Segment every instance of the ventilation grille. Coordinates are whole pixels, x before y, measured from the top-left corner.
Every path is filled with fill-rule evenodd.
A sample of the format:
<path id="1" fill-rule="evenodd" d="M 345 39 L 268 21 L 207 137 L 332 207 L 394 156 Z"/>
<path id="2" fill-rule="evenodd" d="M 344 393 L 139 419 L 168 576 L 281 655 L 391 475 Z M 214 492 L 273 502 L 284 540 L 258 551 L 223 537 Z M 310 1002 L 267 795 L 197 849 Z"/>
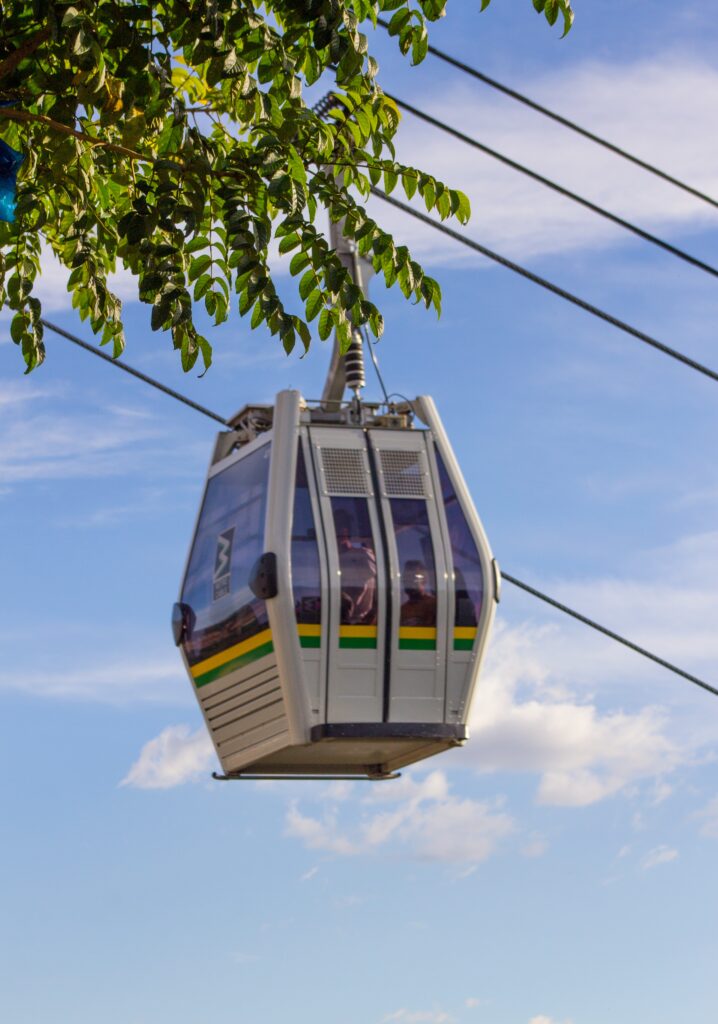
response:
<path id="1" fill-rule="evenodd" d="M 326 447 L 321 449 L 322 462 L 325 484 L 327 492 L 332 495 L 371 495 L 371 490 L 365 466 L 363 451 L 358 450 Z"/>
<path id="2" fill-rule="evenodd" d="M 212 692 L 206 695 L 200 693 L 200 700 L 224 771 L 233 771 L 247 762 L 243 752 L 255 746 L 286 735 L 288 728 L 287 716 L 276 663 L 273 657 L 268 667 L 258 673 L 247 667 L 238 677 L 233 673 L 233 682 L 222 685 L 222 680 L 210 685 Z"/>
<path id="3" fill-rule="evenodd" d="M 379 452 L 385 495 L 395 497 L 426 497 L 425 477 L 419 452 L 413 451 L 396 451 L 382 450 Z"/>

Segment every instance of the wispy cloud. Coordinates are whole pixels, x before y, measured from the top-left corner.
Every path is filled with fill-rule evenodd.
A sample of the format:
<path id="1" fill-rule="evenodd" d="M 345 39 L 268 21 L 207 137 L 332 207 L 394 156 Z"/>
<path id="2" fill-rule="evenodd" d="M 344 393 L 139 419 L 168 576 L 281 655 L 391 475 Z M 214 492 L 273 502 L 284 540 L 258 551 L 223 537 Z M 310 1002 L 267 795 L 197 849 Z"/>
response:
<path id="1" fill-rule="evenodd" d="M 0 451 L 0 484 L 6 489 L 31 482 L 136 475 L 152 467 L 153 479 L 187 473 L 187 449 L 173 458 L 174 447 L 164 444 L 171 427 L 140 405 L 101 404 L 88 397 L 80 401 L 66 397 L 61 386 L 48 390 L 24 386 L 24 383 L 0 379 L 0 431 L 3 441 Z"/>
<path id="2" fill-rule="evenodd" d="M 640 866 L 645 870 L 675 861 L 678 857 L 678 850 L 664 845 L 659 845 L 648 852 L 643 859 Z"/>
<path id="3" fill-rule="evenodd" d="M 718 193 L 718 138 L 710 130 L 718 97 L 718 71 L 693 59 L 664 53 L 648 61 L 628 65 L 593 62 L 515 85 L 550 107 L 560 107 L 574 120 L 710 194 Z M 697 201 L 574 134 L 502 98 L 482 92 L 479 103 L 474 86 L 440 90 L 439 94 L 403 97 L 452 126 L 648 230 L 699 229 L 710 224 L 711 211 Z M 474 213 L 467 233 L 511 257 L 527 257 L 601 247 L 631 240 L 630 234 L 407 114 L 398 132 L 400 158 L 469 193 Z M 483 259 L 377 200 L 373 205 L 375 215 L 408 243 L 415 255 L 448 264 L 480 263 Z"/>
<path id="4" fill-rule="evenodd" d="M 411 1010 L 404 1008 L 398 1010 L 386 1015 L 382 1020 L 382 1024 L 451 1024 L 454 1019 L 451 1015 L 444 1011 L 439 1009 L 425 1010 Z"/>
<path id="5" fill-rule="evenodd" d="M 359 804 L 359 822 L 346 822 L 337 803 L 330 803 L 318 816 L 301 811 L 296 801 L 290 806 L 286 821 L 286 835 L 300 839 L 308 848 L 325 850 L 340 855 L 372 854 L 389 849 L 400 849 L 413 859 L 456 864 L 478 864 L 490 857 L 501 841 L 514 831 L 514 822 L 497 801 L 488 802 L 462 798 L 452 794 L 445 773 L 436 771 L 418 780 L 409 774 L 389 786 L 376 790 Z"/>
<path id="6" fill-rule="evenodd" d="M 137 760 L 119 785 L 143 789 L 168 789 L 190 781 L 194 781 L 208 774 L 217 761 L 209 735 L 203 726 L 194 733 L 185 724 L 166 727 L 157 737 L 145 743 Z"/>
<path id="7" fill-rule="evenodd" d="M 24 668 L 10 671 L 0 670 L 0 690 L 14 691 L 35 697 L 78 700 L 114 704 L 122 704 L 142 702 L 177 703 L 184 702 L 187 686 L 186 676 L 179 658 L 144 658 L 140 661 L 128 661 L 122 658 L 114 658 L 109 654 L 98 664 L 66 670 Z"/>
<path id="8" fill-rule="evenodd" d="M 712 838 L 718 838 L 718 795 L 712 799 L 701 809 L 694 816 L 700 823 L 700 831 L 701 835 Z"/>

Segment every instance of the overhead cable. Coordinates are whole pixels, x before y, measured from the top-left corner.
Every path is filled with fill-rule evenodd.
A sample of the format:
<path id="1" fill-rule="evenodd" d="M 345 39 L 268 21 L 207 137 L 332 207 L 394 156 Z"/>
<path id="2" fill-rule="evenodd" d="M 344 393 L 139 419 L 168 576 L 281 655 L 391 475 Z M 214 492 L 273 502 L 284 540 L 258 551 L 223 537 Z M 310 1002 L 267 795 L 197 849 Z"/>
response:
<path id="1" fill-rule="evenodd" d="M 575 619 L 598 631 L 679 676 L 718 696 L 718 689 L 702 680 L 599 624 L 566 605 L 561 603 L 501 570 L 502 578 Z M 45 327 L 118 368 L 130 373 L 137 378 L 208 417 L 226 426 L 231 426 L 228 421 L 184 396 L 123 363 L 106 355 L 94 346 L 83 341 L 75 335 L 44 320 Z"/>
<path id="2" fill-rule="evenodd" d="M 425 122 L 454 137 L 558 193 L 679 258 L 718 278 L 718 269 L 687 253 L 683 250 L 663 240 L 556 183 L 428 114 L 394 95 L 387 94 L 398 106 Z"/>
<path id="3" fill-rule="evenodd" d="M 597 144 L 714 207 L 718 207 L 718 200 L 683 182 L 658 168 L 566 118 L 552 111 L 526 96 L 438 49 L 429 44 L 428 52 L 445 62 L 543 115 L 568 128 Z M 389 29 L 389 23 L 380 18 L 376 21 L 385 29 Z"/>
<path id="4" fill-rule="evenodd" d="M 231 425 L 224 418 L 138 370 L 119 360 L 108 355 L 95 346 L 87 343 L 78 337 L 59 326 L 41 318 L 41 322 L 46 329 L 54 332 L 70 341 L 74 344 L 93 354 L 164 393 L 225 426 Z"/>
<path id="5" fill-rule="evenodd" d="M 717 382 L 718 372 L 700 363 L 586 301 L 454 230 L 374 187 L 372 193 L 397 208 L 468 247 L 533 282 L 595 316 L 611 324 L 626 333 Z"/>
<path id="6" fill-rule="evenodd" d="M 573 609 L 543 593 L 503 571 L 500 572 L 503 579 L 533 596 L 630 649 L 717 696 L 718 689 L 695 676 L 655 655 L 646 649 L 579 613 Z"/>

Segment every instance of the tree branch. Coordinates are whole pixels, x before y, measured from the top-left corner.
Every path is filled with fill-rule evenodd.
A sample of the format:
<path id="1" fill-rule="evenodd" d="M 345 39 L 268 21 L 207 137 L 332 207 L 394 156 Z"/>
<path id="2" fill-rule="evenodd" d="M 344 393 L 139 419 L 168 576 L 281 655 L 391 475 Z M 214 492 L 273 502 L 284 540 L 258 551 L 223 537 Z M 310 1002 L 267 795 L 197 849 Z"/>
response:
<path id="1" fill-rule="evenodd" d="M 0 63 L 0 79 L 1 79 L 12 73 L 21 62 L 23 60 L 32 53 L 48 39 L 50 35 L 50 28 L 46 27 L 28 39 L 22 44 Z"/>
<path id="2" fill-rule="evenodd" d="M 93 137 L 86 133 L 56 121 L 44 115 L 7 108 L 0 108 L 0 116 L 17 122 L 30 123 L 34 122 L 43 124 L 61 134 L 72 136 L 94 147 L 100 147 L 125 156 L 133 160 L 148 162 L 154 162 L 155 157 L 139 153 L 126 147 Z"/>

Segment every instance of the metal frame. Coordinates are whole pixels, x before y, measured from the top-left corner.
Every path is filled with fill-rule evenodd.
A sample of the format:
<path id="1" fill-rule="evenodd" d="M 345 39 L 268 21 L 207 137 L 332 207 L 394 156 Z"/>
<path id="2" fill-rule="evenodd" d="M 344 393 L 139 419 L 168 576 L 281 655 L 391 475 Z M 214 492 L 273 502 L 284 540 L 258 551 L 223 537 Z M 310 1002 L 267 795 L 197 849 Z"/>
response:
<path id="1" fill-rule="evenodd" d="M 492 554 L 488 540 L 433 399 L 428 396 L 419 396 L 412 404 L 419 419 L 427 425 L 439 450 L 474 539 L 479 553 L 484 584 L 484 598 L 477 628 L 476 641 L 471 653 L 471 673 L 462 703 L 457 704 L 454 714 L 461 721 L 467 721 L 478 677 L 493 624 L 497 604 L 500 598 L 498 565 Z M 430 458 L 439 494 L 441 494 L 439 474 L 433 450 Z M 449 532 L 442 501 L 437 501 L 443 522 L 445 535 L 448 541 Z M 453 712 L 448 703 L 451 698 L 447 676 L 447 705 L 445 714 L 448 719 Z M 450 627 L 453 628 L 453 611 Z"/>

